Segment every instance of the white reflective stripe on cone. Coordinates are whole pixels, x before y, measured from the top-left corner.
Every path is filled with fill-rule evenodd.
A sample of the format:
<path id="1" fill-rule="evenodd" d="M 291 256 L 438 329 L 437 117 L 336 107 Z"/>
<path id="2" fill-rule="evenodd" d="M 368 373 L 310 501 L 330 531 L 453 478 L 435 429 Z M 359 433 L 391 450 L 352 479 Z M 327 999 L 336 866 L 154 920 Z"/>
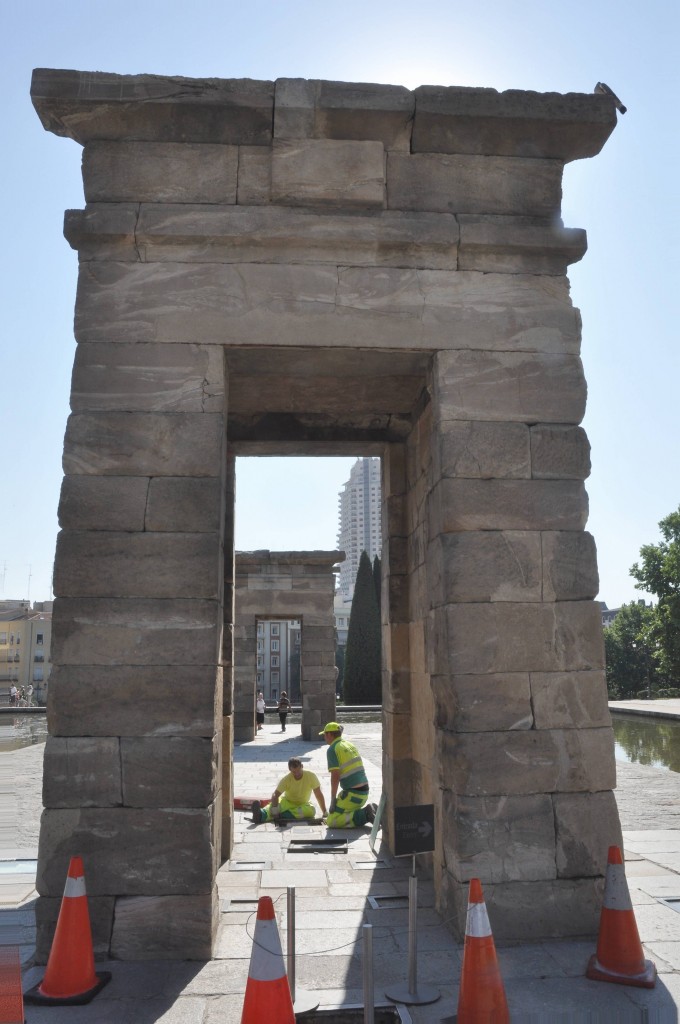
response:
<path id="1" fill-rule="evenodd" d="M 492 935 L 486 907 L 484 903 L 473 903 L 468 906 L 466 926 L 466 935 L 470 937 L 479 938 L 487 937 Z"/>
<path id="2" fill-rule="evenodd" d="M 278 980 L 285 976 L 282 949 L 276 921 L 271 919 L 257 921 L 249 973 L 250 978 L 259 981 L 271 981 Z"/>
<path id="3" fill-rule="evenodd" d="M 607 909 L 624 911 L 633 909 L 625 874 L 625 866 L 621 864 L 608 864 L 606 873 L 605 892 L 603 903 L 603 907 Z"/>
<path id="4" fill-rule="evenodd" d="M 83 875 L 75 878 L 67 876 L 64 892 L 64 897 L 79 897 L 87 895 L 86 894 L 85 880 Z"/>

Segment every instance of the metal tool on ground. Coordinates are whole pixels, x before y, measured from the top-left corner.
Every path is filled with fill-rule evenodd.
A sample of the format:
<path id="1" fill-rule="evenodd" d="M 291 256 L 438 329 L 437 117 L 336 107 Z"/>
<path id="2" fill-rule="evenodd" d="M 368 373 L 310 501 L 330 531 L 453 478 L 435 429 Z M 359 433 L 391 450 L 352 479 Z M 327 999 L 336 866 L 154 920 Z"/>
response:
<path id="1" fill-rule="evenodd" d="M 246 811 L 251 810 L 254 803 L 257 802 L 261 807 L 266 805 L 271 801 L 271 796 L 267 796 L 263 797 L 234 797 L 233 804 L 234 809 Z"/>
<path id="2" fill-rule="evenodd" d="M 283 955 L 271 896 L 262 896 L 259 900 L 249 971 L 241 1019 L 241 1024 L 295 1024 L 295 1016 L 288 979 L 284 967 Z"/>
<path id="3" fill-rule="evenodd" d="M 639 935 L 625 874 L 625 867 L 619 846 L 609 846 L 605 881 L 605 889 L 600 921 L 597 949 L 589 961 L 585 975 L 588 979 L 646 988 L 653 988 L 656 980 L 656 968 L 653 962 L 645 959 Z"/>
<path id="4" fill-rule="evenodd" d="M 381 827 L 382 816 L 384 812 L 386 800 L 384 792 L 382 793 L 376 810 L 369 837 L 369 848 L 373 854 L 377 836 L 377 834 Z"/>
<path id="5" fill-rule="evenodd" d="M 0 1023 L 5 1024 L 24 1024 L 21 966 L 19 948 L 15 946 L 0 947 Z"/>
<path id="6" fill-rule="evenodd" d="M 42 981 L 25 995 L 25 1002 L 50 1005 L 73 1005 L 89 1003 L 111 979 L 111 973 L 105 972 L 95 973 L 92 939 L 82 857 L 74 856 L 70 861 L 61 907 L 44 977 Z"/>
<path id="7" fill-rule="evenodd" d="M 295 935 L 295 887 L 290 885 L 287 889 L 287 975 L 295 1014 L 302 1014 L 310 1012 L 318 1008 L 320 1000 L 314 994 L 297 989 L 296 980 L 296 958 Z"/>

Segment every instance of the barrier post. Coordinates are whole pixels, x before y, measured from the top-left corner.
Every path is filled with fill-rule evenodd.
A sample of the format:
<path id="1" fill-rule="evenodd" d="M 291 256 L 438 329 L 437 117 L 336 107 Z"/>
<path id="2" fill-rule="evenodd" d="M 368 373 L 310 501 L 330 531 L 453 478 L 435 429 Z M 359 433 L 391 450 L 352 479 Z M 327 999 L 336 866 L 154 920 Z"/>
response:
<path id="1" fill-rule="evenodd" d="M 409 878 L 409 931 L 408 935 L 409 953 L 408 982 L 400 984 L 385 990 L 385 995 L 391 1000 L 409 1005 L 423 1005 L 435 1002 L 440 998 L 439 990 L 431 986 L 424 986 L 418 987 L 417 976 L 417 878 L 415 872 L 415 855 L 414 853 L 412 874 Z"/>
<path id="2" fill-rule="evenodd" d="M 364 1012 L 364 1024 L 374 1024 L 375 1017 L 374 1012 L 374 988 L 373 965 L 373 927 L 369 922 L 362 925 L 363 949 L 363 990 Z"/>
<path id="3" fill-rule="evenodd" d="M 295 905 L 295 886 L 287 886 L 287 976 L 295 1014 L 303 1014 L 318 1009 L 320 1000 L 310 993 L 305 991 L 298 991 L 296 980 Z"/>

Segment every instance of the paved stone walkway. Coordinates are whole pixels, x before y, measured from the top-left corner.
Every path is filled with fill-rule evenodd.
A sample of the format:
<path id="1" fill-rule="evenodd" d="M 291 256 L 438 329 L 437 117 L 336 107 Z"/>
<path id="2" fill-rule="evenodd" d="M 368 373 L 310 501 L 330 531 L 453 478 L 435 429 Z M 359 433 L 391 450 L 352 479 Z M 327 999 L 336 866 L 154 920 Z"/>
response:
<path id="1" fill-rule="evenodd" d="M 395 860 L 378 843 L 371 853 L 367 829 L 330 833 L 348 838 L 347 854 L 290 854 L 290 840 L 327 835 L 323 826 L 296 825 L 283 830 L 272 824 L 254 827 L 249 814 L 237 813 L 234 859 L 222 867 L 218 877 L 222 914 L 215 958 L 208 964 L 155 962 L 108 964 L 114 979 L 88 1007 L 29 1008 L 29 1024 L 235 1024 L 239 1023 L 251 949 L 257 896 L 269 893 L 275 903 L 284 950 L 286 938 L 286 886 L 296 886 L 297 990 L 316 994 L 323 1008 L 362 1002 L 362 924 L 373 924 L 376 1003 L 384 1002 L 384 987 L 406 980 L 408 959 L 407 892 L 411 858 Z M 593 942 L 546 942 L 499 948 L 499 960 L 514 1023 L 579 1024 L 643 1022 L 677 1023 L 680 1000 L 680 915 L 657 900 L 680 896 L 680 832 L 677 827 L 678 776 L 663 770 L 619 763 L 619 800 L 625 835 L 627 875 L 646 954 L 656 961 L 660 977 L 653 991 L 588 982 L 583 973 Z M 436 912 L 432 883 L 419 880 L 418 981 L 439 988 L 442 998 L 436 1003 L 403 1011 L 403 1020 L 419 1024 L 436 1024 L 455 1013 L 462 952 Z M 269 723 L 255 741 L 235 748 L 236 794 L 270 793 L 294 753 L 318 773 L 328 794 L 324 745 L 303 742 L 292 726 L 285 734 Z M 40 804 L 41 745 L 11 752 L 11 775 L 25 821 L 17 825 L 9 849 L 22 856 L 35 855 Z M 380 793 L 381 731 L 379 724 L 347 725 L 346 734 L 355 739 L 366 760 L 373 795 Z M 24 955 L 30 957 L 32 882 L 30 877 L 20 892 L 20 908 L 0 910 L 3 932 L 25 942 Z M 42 968 L 29 968 L 24 981 L 28 988 L 41 977 Z"/>

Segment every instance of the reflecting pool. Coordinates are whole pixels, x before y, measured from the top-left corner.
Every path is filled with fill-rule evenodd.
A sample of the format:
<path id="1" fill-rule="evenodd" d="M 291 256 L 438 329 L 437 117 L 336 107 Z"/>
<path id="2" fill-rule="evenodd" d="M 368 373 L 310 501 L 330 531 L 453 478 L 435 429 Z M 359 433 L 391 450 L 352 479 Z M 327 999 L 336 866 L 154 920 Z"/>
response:
<path id="1" fill-rule="evenodd" d="M 664 768 L 680 773 L 680 720 L 672 719 L 612 713 L 612 718 L 616 744 L 615 755 L 618 760 Z"/>

